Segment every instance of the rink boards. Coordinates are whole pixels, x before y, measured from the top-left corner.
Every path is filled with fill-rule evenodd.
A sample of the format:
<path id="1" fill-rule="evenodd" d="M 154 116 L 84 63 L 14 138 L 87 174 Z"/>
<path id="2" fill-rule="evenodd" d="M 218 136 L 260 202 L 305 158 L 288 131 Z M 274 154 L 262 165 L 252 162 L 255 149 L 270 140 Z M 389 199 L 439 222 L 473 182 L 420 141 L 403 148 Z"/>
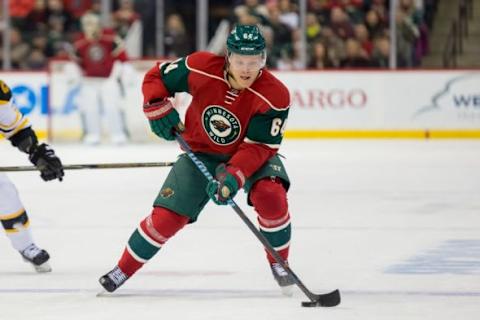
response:
<path id="1" fill-rule="evenodd" d="M 447 71 L 443 70 L 399 71 L 351 71 L 278 71 L 274 73 L 287 85 L 291 93 L 291 109 L 286 135 L 290 138 L 480 138 L 480 70 Z M 0 75 L 13 89 L 17 105 L 28 115 L 41 135 L 49 134 L 51 138 L 65 140 L 78 139 L 82 136 L 81 109 L 82 101 L 78 84 L 70 83 L 66 74 L 62 73 L 61 62 L 52 62 L 49 72 L 5 72 Z M 130 83 L 123 86 L 121 104 L 128 129 L 134 140 L 142 141 L 149 138 L 150 134 L 141 110 L 142 98 L 140 88 L 144 72 L 152 65 L 152 61 L 138 61 L 134 64 L 137 71 Z M 188 94 L 180 94 L 175 98 L 178 109 L 183 114 L 190 100 Z"/>

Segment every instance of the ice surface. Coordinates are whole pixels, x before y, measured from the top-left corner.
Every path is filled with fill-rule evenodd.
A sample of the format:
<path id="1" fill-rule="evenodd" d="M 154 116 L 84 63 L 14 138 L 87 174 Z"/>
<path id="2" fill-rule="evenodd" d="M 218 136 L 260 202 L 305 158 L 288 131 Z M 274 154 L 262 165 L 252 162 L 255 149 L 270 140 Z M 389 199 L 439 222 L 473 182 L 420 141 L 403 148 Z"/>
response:
<path id="1" fill-rule="evenodd" d="M 141 219 L 150 213 L 152 203 L 169 169 L 163 168 L 67 171 L 64 182 L 43 183 L 36 172 L 10 173 L 30 216 L 35 239 L 51 253 L 52 274 L 36 274 L 11 247 L 7 239 L 0 240 L 0 319 L 116 319 L 263 319 L 284 320 L 325 319 L 346 320 L 399 319 L 472 320 L 480 318 L 480 141 L 356 140 L 287 141 L 281 149 L 292 181 L 289 195 L 293 232 L 290 263 L 292 268 L 311 291 L 320 293 L 339 288 L 342 293 L 342 304 L 335 308 L 301 308 L 300 303 L 306 299 L 299 289 L 291 299 L 282 297 L 272 278 L 261 246 L 231 208 L 208 205 L 198 222 L 187 227 L 168 243 L 159 254 L 113 295 L 96 297 L 101 288 L 96 279 L 114 266 L 128 238 Z M 162 143 L 145 145 L 88 147 L 75 145 L 54 145 L 64 163 L 173 161 L 179 152 L 175 144 Z M 16 151 L 3 141 L 0 145 L 1 165 L 28 165 L 25 155 Z M 237 202 L 250 218 L 256 217 L 241 194 Z"/>

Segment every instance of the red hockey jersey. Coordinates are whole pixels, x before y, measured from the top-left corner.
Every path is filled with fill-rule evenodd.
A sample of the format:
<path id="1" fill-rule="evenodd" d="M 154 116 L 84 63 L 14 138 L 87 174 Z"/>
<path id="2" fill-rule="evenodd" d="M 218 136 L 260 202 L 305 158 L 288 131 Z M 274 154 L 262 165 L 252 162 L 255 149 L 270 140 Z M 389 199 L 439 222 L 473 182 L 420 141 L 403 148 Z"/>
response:
<path id="1" fill-rule="evenodd" d="M 101 77 L 105 78 L 109 77 L 115 60 L 126 61 L 127 57 L 126 52 L 120 39 L 112 32 L 108 30 L 103 30 L 101 36 L 97 39 L 88 39 L 82 35 L 82 37 L 74 43 L 76 54 L 80 60 L 79 62 L 85 76 L 90 77 Z"/>
<path id="2" fill-rule="evenodd" d="M 205 52 L 198 52 L 172 62 L 160 63 L 148 71 L 145 76 L 142 88 L 145 103 L 158 99 L 172 96 L 177 92 L 187 92 L 192 95 L 192 101 L 187 110 L 185 118 L 185 125 L 186 129 L 183 136 L 194 152 L 227 155 L 231 157 L 228 163 L 239 168 L 247 178 L 251 175 L 276 153 L 282 140 L 290 103 L 290 96 L 287 88 L 267 70 L 263 70 L 252 86 L 241 91 L 236 90 L 231 87 L 226 79 L 225 58 Z"/>

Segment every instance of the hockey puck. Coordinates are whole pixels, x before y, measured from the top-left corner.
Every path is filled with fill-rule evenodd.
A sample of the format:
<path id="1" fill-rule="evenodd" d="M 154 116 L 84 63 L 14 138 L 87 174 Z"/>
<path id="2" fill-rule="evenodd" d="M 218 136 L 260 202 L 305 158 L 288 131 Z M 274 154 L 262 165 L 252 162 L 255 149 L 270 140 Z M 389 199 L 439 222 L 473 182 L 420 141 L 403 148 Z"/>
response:
<path id="1" fill-rule="evenodd" d="M 301 303 L 302 307 L 319 307 L 321 306 L 320 301 L 305 301 Z"/>

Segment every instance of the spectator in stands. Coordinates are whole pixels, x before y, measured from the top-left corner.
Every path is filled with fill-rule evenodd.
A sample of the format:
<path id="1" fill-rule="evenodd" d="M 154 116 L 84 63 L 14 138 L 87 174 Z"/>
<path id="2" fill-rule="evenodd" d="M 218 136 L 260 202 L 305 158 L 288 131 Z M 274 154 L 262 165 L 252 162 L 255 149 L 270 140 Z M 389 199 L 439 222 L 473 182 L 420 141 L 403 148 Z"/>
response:
<path id="1" fill-rule="evenodd" d="M 413 22 L 410 17 L 401 10 L 398 10 L 396 17 L 396 26 L 397 30 L 396 34 L 397 52 L 398 67 L 414 67 L 414 46 L 417 39 L 419 35 L 419 31 L 417 27 Z"/>
<path id="2" fill-rule="evenodd" d="M 245 6 L 242 8 L 236 8 L 235 11 L 235 16 L 236 22 L 240 24 L 257 25 L 261 22 L 260 21 L 257 16 L 251 15 Z"/>
<path id="3" fill-rule="evenodd" d="M 25 68 L 31 70 L 41 70 L 46 68 L 48 63 L 47 59 L 45 55 L 41 50 L 37 49 L 33 49 L 30 53 L 27 59 L 25 64 Z"/>
<path id="4" fill-rule="evenodd" d="M 340 66 L 343 68 L 367 68 L 371 67 L 370 61 L 363 53 L 360 44 L 357 40 L 353 38 L 349 38 L 346 42 L 346 58 L 342 60 Z"/>
<path id="5" fill-rule="evenodd" d="M 364 13 L 362 10 L 364 0 L 339 0 L 341 1 L 336 1 L 334 2 L 338 3 L 333 6 L 338 6 L 342 8 L 343 10 L 348 16 L 350 20 L 353 24 L 358 24 L 363 22 L 364 20 Z"/>
<path id="6" fill-rule="evenodd" d="M 32 50 L 28 58 L 27 63 L 27 68 L 37 70 L 46 69 L 48 65 L 48 61 L 46 56 L 47 50 L 47 39 L 42 32 L 37 32 L 39 33 L 34 34 L 31 41 L 32 46 L 31 50 Z"/>
<path id="7" fill-rule="evenodd" d="M 179 14 L 172 14 L 167 17 L 165 31 L 165 53 L 167 57 L 180 57 L 185 56 L 192 52 L 191 41 L 186 31 L 185 25 L 183 19 Z"/>
<path id="8" fill-rule="evenodd" d="M 72 15 L 67 11 L 65 9 L 61 0 L 48 0 L 47 5 L 47 24 L 49 28 L 59 29 L 58 23 L 61 23 L 63 31 L 69 32 L 72 31 L 76 31 L 79 29 L 75 26 L 75 22 Z"/>
<path id="9" fill-rule="evenodd" d="M 26 17 L 24 22 L 24 26 L 23 30 L 29 35 L 33 33 L 37 33 L 41 32 L 46 33 L 48 28 L 46 23 L 47 19 L 46 0 L 36 0 L 33 8 Z"/>
<path id="10" fill-rule="evenodd" d="M 330 9 L 326 8 L 325 3 L 328 1 L 324 0 L 309 0 L 308 2 L 307 11 L 312 13 L 316 15 L 319 21 L 322 25 L 329 19 L 329 15 Z"/>
<path id="11" fill-rule="evenodd" d="M 271 48 L 270 55 L 272 59 L 273 65 L 270 67 L 276 68 L 278 59 L 292 54 L 293 46 L 292 31 L 289 26 L 284 23 L 280 20 L 280 15 L 281 13 L 278 7 L 271 7 L 269 13 L 269 25 L 273 32 L 273 47 Z"/>
<path id="12" fill-rule="evenodd" d="M 129 29 L 134 22 L 139 20 L 139 16 L 134 9 L 132 0 L 120 0 L 120 8 L 113 13 L 113 20 L 114 28 L 119 36 L 124 39 L 127 34 Z"/>
<path id="13" fill-rule="evenodd" d="M 370 0 L 372 1 L 366 6 L 370 8 L 366 11 L 368 12 L 371 11 L 375 11 L 377 14 L 378 19 L 384 23 L 388 21 L 389 12 L 388 12 L 386 4 L 386 0 Z"/>
<path id="14" fill-rule="evenodd" d="M 281 56 L 279 60 L 277 60 L 277 70 L 298 70 L 305 69 L 306 65 L 302 62 L 300 58 L 301 54 L 301 41 L 300 43 L 301 29 L 296 29 L 292 31 L 292 44 L 289 49 L 283 51 Z"/>
<path id="15" fill-rule="evenodd" d="M 316 15 L 312 13 L 307 13 L 306 20 L 306 34 L 307 42 L 310 43 L 321 36 L 321 29 L 322 27 Z"/>
<path id="16" fill-rule="evenodd" d="M 342 39 L 346 39 L 354 36 L 353 27 L 351 22 L 348 16 L 341 7 L 335 7 L 331 9 L 330 18 L 330 26 L 333 31 L 336 35 Z"/>
<path id="17" fill-rule="evenodd" d="M 253 16 L 257 19 L 259 23 L 263 25 L 267 25 L 268 23 L 268 15 L 269 17 L 268 11 L 265 5 L 261 4 L 259 0 L 244 0 L 244 4 L 239 6 L 235 7 L 234 12 L 237 17 L 240 15 L 244 15 L 244 12 L 248 13 L 249 15 Z"/>
<path id="18" fill-rule="evenodd" d="M 329 55 L 330 60 L 334 67 L 340 67 L 340 61 L 345 58 L 346 54 L 345 49 L 345 42 L 336 35 L 331 28 L 327 26 L 327 27 L 322 28 L 322 40 L 328 49 Z"/>
<path id="19" fill-rule="evenodd" d="M 278 8 L 280 12 L 280 15 L 279 20 L 290 27 L 291 30 L 294 30 L 298 28 L 300 23 L 299 21 L 299 17 L 298 10 L 297 6 L 294 4 L 289 0 L 279 0 L 278 3 Z"/>
<path id="20" fill-rule="evenodd" d="M 415 34 L 415 39 L 412 46 L 413 47 L 412 58 L 412 66 L 419 66 L 422 56 L 428 52 L 428 29 L 423 19 L 423 13 L 421 9 L 423 6 L 423 1 L 419 0 L 415 1 L 411 0 L 401 0 L 398 9 L 404 13 L 406 22 Z"/>
<path id="21" fill-rule="evenodd" d="M 311 50 L 312 51 L 310 55 L 310 60 L 308 64 L 308 68 L 313 69 L 321 69 L 332 68 L 333 64 L 330 59 L 328 49 L 323 42 L 319 41 L 315 41 L 317 42 L 314 42 Z"/>
<path id="22" fill-rule="evenodd" d="M 14 69 L 25 69 L 25 61 L 30 53 L 30 46 L 28 43 L 24 42 L 20 31 L 16 28 L 12 28 L 10 31 L 11 53 L 11 62 Z"/>
<path id="23" fill-rule="evenodd" d="M 372 64 L 374 66 L 381 68 L 388 68 L 389 66 L 390 48 L 390 42 L 388 38 L 389 37 L 380 37 L 374 40 L 374 47 L 371 58 Z"/>
<path id="24" fill-rule="evenodd" d="M 416 7 L 414 1 L 412 0 L 400 0 L 399 7 L 398 9 L 402 11 L 405 15 L 407 17 L 413 22 L 418 29 L 423 22 L 423 14 L 421 10 Z"/>
<path id="25" fill-rule="evenodd" d="M 365 24 L 368 30 L 371 39 L 373 39 L 387 35 L 387 32 L 385 24 L 380 18 L 379 14 L 374 10 L 369 10 L 366 15 L 365 22 Z"/>
<path id="26" fill-rule="evenodd" d="M 368 30 L 364 24 L 359 24 L 355 25 L 354 30 L 356 40 L 358 40 L 362 48 L 365 52 L 368 57 L 371 56 L 373 49 L 373 44 L 369 37 Z"/>
<path id="27" fill-rule="evenodd" d="M 63 3 L 66 10 L 72 14 L 75 19 L 80 19 L 82 15 L 84 15 L 87 11 L 91 11 L 92 10 L 93 2 L 95 1 L 89 0 L 63 0 Z M 99 0 L 95 2 L 99 3 Z"/>
<path id="28" fill-rule="evenodd" d="M 49 19 L 49 30 L 47 36 L 47 42 L 46 55 L 49 57 L 53 57 L 57 55 L 64 42 L 68 41 L 67 34 L 65 31 L 65 26 L 64 21 L 62 17 L 58 15 L 52 15 Z"/>

